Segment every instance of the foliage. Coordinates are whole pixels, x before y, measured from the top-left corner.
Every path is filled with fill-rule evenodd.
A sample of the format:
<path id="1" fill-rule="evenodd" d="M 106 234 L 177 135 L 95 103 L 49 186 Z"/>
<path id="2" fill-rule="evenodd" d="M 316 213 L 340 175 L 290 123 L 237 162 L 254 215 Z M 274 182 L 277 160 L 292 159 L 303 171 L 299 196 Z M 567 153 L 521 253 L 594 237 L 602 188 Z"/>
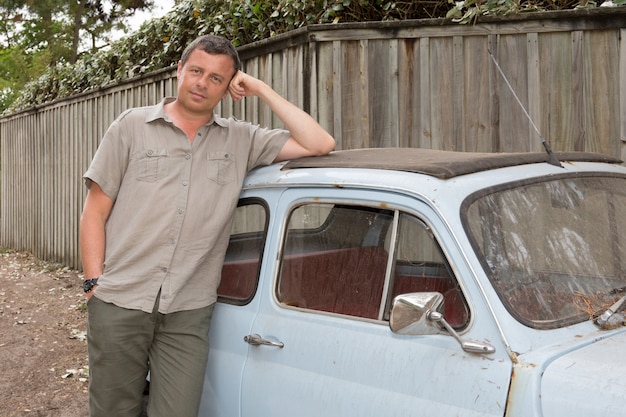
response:
<path id="1" fill-rule="evenodd" d="M 481 16 L 492 15 L 506 15 L 526 12 L 559 10 L 581 8 L 590 8 L 597 7 L 598 3 L 593 0 L 555 0 L 551 1 L 537 0 L 529 0 L 525 1 L 517 0 L 464 0 L 460 1 L 448 0 L 449 3 L 453 5 L 446 15 L 447 18 L 452 18 L 453 22 L 466 23 L 471 23 Z M 606 5 L 613 5 L 617 6 L 626 4 L 626 0 L 608 0 Z"/>
<path id="2" fill-rule="evenodd" d="M 107 48 L 85 54 L 72 66 L 65 59 L 47 70 L 42 76 L 26 85 L 17 98 L 11 102 L 13 96 L 4 98 L 0 94 L 0 111 L 7 109 L 5 113 L 19 111 L 57 99 L 101 87 L 152 71 L 176 64 L 184 47 L 197 36 L 210 33 L 225 36 L 237 46 L 243 45 L 311 24 L 347 22 L 382 21 L 448 17 L 459 23 L 468 23 L 483 15 L 501 15 L 529 11 L 552 10 L 595 6 L 594 0 L 468 0 L 461 1 L 445 0 L 393 1 L 389 0 L 180 0 L 172 11 L 163 17 L 145 22 L 136 32 L 112 44 Z M 626 0 L 613 0 L 613 4 L 625 4 Z M 2 71 L 3 58 L 0 54 L 0 75 Z M 0 0 L 5 2 L 18 0 Z"/>

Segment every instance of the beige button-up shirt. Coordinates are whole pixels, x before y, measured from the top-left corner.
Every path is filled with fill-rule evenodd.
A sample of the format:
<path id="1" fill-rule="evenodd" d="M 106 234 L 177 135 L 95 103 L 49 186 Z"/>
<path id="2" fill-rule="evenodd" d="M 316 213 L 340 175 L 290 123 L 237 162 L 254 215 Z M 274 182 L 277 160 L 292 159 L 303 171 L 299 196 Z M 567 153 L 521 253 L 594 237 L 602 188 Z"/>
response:
<path id="1" fill-rule="evenodd" d="M 248 171 L 255 167 L 272 163 L 290 135 L 288 131 L 280 129 L 271 130 L 231 118 L 225 119 L 214 114 L 213 119 L 199 130 L 198 135 L 191 143 L 183 132 L 171 122 L 163 107 L 171 98 L 166 98 L 159 105 L 128 110 L 118 117 L 108 129 L 84 177 L 87 185 L 95 181 L 114 202 L 106 227 L 106 247 L 104 271 L 94 295 L 100 299 L 126 308 L 152 312 L 160 290 L 159 312 L 167 313 L 204 307 L 216 301 L 222 265 L 229 238 L 232 216 L 237 204 L 243 180 Z"/>

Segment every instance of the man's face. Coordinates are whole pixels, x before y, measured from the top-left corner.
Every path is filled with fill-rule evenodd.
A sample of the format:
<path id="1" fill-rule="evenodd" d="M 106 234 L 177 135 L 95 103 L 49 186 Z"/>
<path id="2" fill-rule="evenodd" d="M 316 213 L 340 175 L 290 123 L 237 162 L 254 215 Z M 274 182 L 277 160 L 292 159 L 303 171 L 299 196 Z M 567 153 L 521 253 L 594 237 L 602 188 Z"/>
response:
<path id="1" fill-rule="evenodd" d="M 219 101 L 227 95 L 228 86 L 235 72 L 232 58 L 226 55 L 215 55 L 209 54 L 197 48 L 190 55 L 184 66 L 179 61 L 177 70 L 178 84 L 178 101 L 190 112 L 200 114 L 210 114 Z"/>

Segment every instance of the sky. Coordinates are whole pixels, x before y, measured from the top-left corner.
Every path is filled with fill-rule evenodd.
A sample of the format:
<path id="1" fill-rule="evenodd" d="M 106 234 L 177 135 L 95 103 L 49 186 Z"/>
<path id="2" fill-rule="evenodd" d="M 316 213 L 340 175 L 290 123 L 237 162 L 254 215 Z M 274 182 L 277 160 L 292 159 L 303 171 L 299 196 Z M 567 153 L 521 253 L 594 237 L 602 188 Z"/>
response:
<path id="1" fill-rule="evenodd" d="M 154 6 L 150 12 L 137 12 L 130 18 L 128 22 L 131 31 L 135 31 L 140 27 L 142 23 L 153 18 L 157 18 L 162 16 L 166 14 L 171 11 L 174 5 L 174 0 L 154 0 Z M 114 31 L 112 34 L 112 40 L 116 40 L 126 35 L 121 31 Z"/>
<path id="2" fill-rule="evenodd" d="M 152 18 L 160 17 L 164 15 L 172 9 L 174 5 L 174 0 L 154 0 L 154 6 L 152 12 L 139 12 L 134 15 L 130 20 L 130 24 L 133 30 L 138 29 L 143 22 Z"/>

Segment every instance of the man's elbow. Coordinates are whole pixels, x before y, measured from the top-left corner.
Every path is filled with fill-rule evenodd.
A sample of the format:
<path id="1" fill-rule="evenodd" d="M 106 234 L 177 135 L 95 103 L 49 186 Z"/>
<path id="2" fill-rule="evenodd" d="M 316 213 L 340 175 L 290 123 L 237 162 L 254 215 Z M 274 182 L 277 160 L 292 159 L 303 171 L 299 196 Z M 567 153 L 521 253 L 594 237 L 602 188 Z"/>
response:
<path id="1" fill-rule="evenodd" d="M 335 148 L 336 144 L 335 139 L 329 134 L 327 134 L 318 142 L 319 146 L 318 145 L 314 151 L 313 149 L 314 156 L 322 156 L 327 154 L 331 152 Z"/>

